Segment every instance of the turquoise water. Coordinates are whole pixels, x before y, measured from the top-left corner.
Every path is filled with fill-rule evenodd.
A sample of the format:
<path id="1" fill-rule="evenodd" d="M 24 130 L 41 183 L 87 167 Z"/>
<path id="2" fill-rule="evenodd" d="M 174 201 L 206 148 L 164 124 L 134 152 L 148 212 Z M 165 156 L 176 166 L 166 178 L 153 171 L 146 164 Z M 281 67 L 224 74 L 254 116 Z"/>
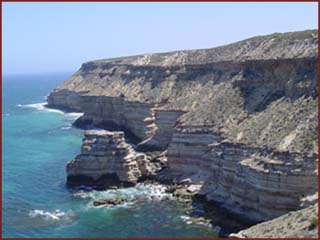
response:
<path id="1" fill-rule="evenodd" d="M 82 139 L 82 130 L 74 128 L 70 125 L 79 115 L 50 110 L 43 107 L 46 95 L 56 86 L 67 78 L 68 74 L 53 74 L 49 75 L 20 76 L 3 77 L 3 90 L 2 137 L 3 141 L 2 164 L 2 197 L 3 237 L 26 237 L 30 238 L 43 237 L 182 237 L 215 237 L 217 232 L 205 226 L 194 224 L 188 224 L 182 220 L 188 207 L 174 201 L 161 201 L 164 194 L 163 187 L 141 184 L 133 188 L 118 190 L 103 191 L 68 189 L 65 185 L 66 174 L 65 167 L 67 161 L 72 159 L 79 153 Z M 92 206 L 93 199 L 100 197 L 109 197 L 123 196 L 129 200 L 126 204 L 111 208 L 102 207 L 98 208 Z"/>

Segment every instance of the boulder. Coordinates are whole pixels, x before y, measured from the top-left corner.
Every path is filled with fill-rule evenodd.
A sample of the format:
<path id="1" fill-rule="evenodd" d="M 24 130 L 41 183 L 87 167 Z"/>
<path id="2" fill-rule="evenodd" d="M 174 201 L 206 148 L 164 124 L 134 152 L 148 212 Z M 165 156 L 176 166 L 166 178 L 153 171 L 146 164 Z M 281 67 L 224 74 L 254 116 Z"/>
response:
<path id="1" fill-rule="evenodd" d="M 122 203 L 126 201 L 125 200 L 124 198 L 107 198 L 105 199 L 98 199 L 93 202 L 94 207 L 95 206 L 106 205 L 117 205 Z"/>

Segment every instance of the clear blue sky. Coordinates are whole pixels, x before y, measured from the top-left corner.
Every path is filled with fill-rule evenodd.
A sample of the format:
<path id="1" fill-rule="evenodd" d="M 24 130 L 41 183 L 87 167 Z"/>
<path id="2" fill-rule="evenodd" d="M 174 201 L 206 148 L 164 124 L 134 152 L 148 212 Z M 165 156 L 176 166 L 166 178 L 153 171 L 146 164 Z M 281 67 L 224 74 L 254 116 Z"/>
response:
<path id="1" fill-rule="evenodd" d="M 318 28 L 317 3 L 3 3 L 3 74 L 10 74 L 75 71 L 79 68 L 82 62 L 97 59 L 138 54 L 176 50 L 214 47 L 257 35 Z"/>

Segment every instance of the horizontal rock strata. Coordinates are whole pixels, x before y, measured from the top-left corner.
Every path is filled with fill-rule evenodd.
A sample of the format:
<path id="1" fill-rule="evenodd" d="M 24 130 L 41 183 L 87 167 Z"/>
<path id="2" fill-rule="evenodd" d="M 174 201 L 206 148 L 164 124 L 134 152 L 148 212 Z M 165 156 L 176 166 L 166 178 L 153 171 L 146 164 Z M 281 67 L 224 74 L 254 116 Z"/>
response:
<path id="1" fill-rule="evenodd" d="M 146 133 L 146 139 L 139 144 L 139 149 L 166 149 L 170 143 L 172 138 L 173 133 L 173 129 L 179 117 L 186 112 L 179 110 L 167 110 L 155 109 L 153 116 L 144 120 L 147 124 L 146 128 L 149 130 Z"/>
<path id="2" fill-rule="evenodd" d="M 220 141 L 222 137 L 218 134 L 215 134 L 211 131 L 209 126 L 181 126 L 174 131 L 171 143 L 170 143 L 167 154 L 168 164 L 168 175 L 171 175 L 178 180 L 181 179 L 190 178 L 195 183 L 206 180 L 211 174 L 211 161 L 209 160 L 207 155 L 210 150 L 209 144 Z"/>
<path id="3" fill-rule="evenodd" d="M 235 157 L 238 157 L 237 151 L 239 152 L 238 146 L 232 146 L 230 147 L 222 146 L 224 155 L 214 158 L 213 166 L 213 177 L 206 184 L 203 190 L 206 194 L 206 199 L 221 202 L 226 207 L 255 220 L 260 221 L 273 218 L 281 215 L 291 210 L 299 209 L 303 203 L 302 199 L 307 195 L 314 194 L 318 189 L 318 185 L 317 156 L 307 156 L 306 154 L 266 151 L 263 149 L 255 149 L 253 153 L 248 157 L 234 164 Z M 231 170 L 233 166 L 235 171 Z M 240 146 L 240 153 L 242 149 Z M 209 186 L 207 190 L 206 186 Z"/>
<path id="4" fill-rule="evenodd" d="M 69 79 L 48 95 L 48 106 L 84 111 L 83 120 L 107 126 L 116 126 L 120 129 L 130 132 L 140 140 L 146 139 L 148 130 L 144 120 L 152 117 L 152 110 L 157 104 L 162 109 L 168 110 L 173 109 L 188 112 L 179 117 L 179 121 L 184 122 L 189 125 L 212 125 L 216 130 L 220 130 L 225 138 L 232 141 L 240 141 L 246 144 L 276 148 L 293 151 L 317 152 L 317 104 L 318 100 L 317 75 L 318 38 L 317 31 L 308 31 L 260 36 L 217 48 L 157 54 L 151 54 L 87 62 Z M 160 112 L 154 121 L 167 127 L 164 117 L 171 119 L 172 115 L 164 116 Z M 169 134 L 159 134 L 149 143 L 154 145 L 158 137 L 162 138 Z"/>
<path id="5" fill-rule="evenodd" d="M 284 151 L 282 152 L 267 148 L 260 148 L 249 146 L 245 144 L 230 142 L 225 140 L 218 134 L 208 130 L 208 128 L 201 126 L 186 126 L 178 128 L 174 133 L 172 140 L 167 152 L 168 166 L 167 174 L 171 175 L 172 179 L 180 179 L 191 178 L 193 183 L 204 182 L 203 188 L 201 189 L 200 194 L 205 196 L 208 201 L 213 201 L 232 211 L 247 217 L 255 221 L 260 221 L 273 218 L 292 210 L 296 210 L 303 206 L 307 196 L 315 194 L 318 190 L 318 162 L 316 154 L 308 154 Z"/>
<path id="6" fill-rule="evenodd" d="M 85 113 L 81 118 L 76 121 L 75 125 L 80 126 L 92 125 L 105 128 L 111 130 L 122 130 L 126 131 L 136 137 L 140 139 L 144 137 L 145 132 L 144 119 L 150 115 L 150 109 L 151 105 L 147 103 L 135 102 L 131 102 L 127 101 L 124 97 L 118 97 L 120 98 L 102 96 L 98 97 L 88 96 L 83 96 L 81 99 L 81 103 L 82 109 Z"/>
<path id="7" fill-rule="evenodd" d="M 119 185 L 123 185 L 127 186 L 134 185 L 142 175 L 149 176 L 152 172 L 151 166 L 148 166 L 149 162 L 146 158 L 145 154 L 135 152 L 131 146 L 124 141 L 124 132 L 111 132 L 103 130 L 87 130 L 84 134 L 83 144 L 81 148 L 81 154 L 67 164 L 67 171 L 68 177 L 67 181 L 68 185 L 92 185 L 100 187 L 105 187 Z"/>
<path id="8" fill-rule="evenodd" d="M 69 79 L 52 91 L 48 97 L 48 105 L 51 107 L 84 112 L 84 115 L 75 122 L 76 126 L 96 126 L 111 130 L 124 131 L 127 136 L 132 136 L 140 151 L 167 150 L 166 154 L 168 167 L 161 174 L 161 178 L 176 182 L 187 182 L 202 186 L 200 192 L 207 200 L 216 202 L 233 212 L 241 214 L 257 221 L 271 219 L 289 211 L 310 205 L 318 190 L 318 55 L 318 34 L 316 29 L 306 31 L 260 36 L 216 48 L 143 55 L 92 61 L 82 64 L 81 68 Z M 115 150 L 121 157 L 115 156 L 109 157 L 109 151 L 105 150 L 103 160 L 92 152 L 83 150 L 81 154 L 68 165 L 68 182 L 92 183 L 92 179 L 113 179 L 133 183 L 141 176 L 144 166 L 126 146 L 124 150 Z M 125 168 L 129 173 L 124 174 L 123 167 L 127 155 L 130 156 L 130 166 Z M 161 156 L 160 165 L 165 162 Z"/>

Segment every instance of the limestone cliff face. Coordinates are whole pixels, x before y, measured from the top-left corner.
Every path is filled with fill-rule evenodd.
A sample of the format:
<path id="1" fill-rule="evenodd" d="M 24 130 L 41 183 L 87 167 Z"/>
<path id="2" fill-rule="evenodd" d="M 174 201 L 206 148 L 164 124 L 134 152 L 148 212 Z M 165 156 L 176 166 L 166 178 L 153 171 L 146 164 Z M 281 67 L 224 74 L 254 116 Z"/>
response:
<path id="1" fill-rule="evenodd" d="M 145 140 L 139 143 L 139 148 L 156 149 L 166 149 L 171 142 L 173 134 L 174 127 L 177 123 L 177 119 L 186 112 L 181 110 L 174 110 L 154 109 L 152 117 L 144 119 L 147 125 L 146 128 L 149 130 L 145 134 Z"/>
<path id="2" fill-rule="evenodd" d="M 256 220 L 260 221 L 277 217 L 291 210 L 295 210 L 300 208 L 304 201 L 305 196 L 312 195 L 318 191 L 318 187 L 317 156 L 298 153 L 280 152 L 273 151 L 265 148 L 252 148 L 242 144 L 228 143 L 222 143 L 211 148 L 212 174 L 205 184 L 202 190 L 208 200 L 216 201 L 221 203 L 227 208 Z"/>
<path id="3" fill-rule="evenodd" d="M 88 130 L 84 134 L 83 144 L 81 148 L 81 154 L 67 164 L 67 170 L 68 178 L 67 183 L 70 185 L 92 185 L 100 187 L 106 187 L 114 185 L 134 185 L 142 175 L 146 176 L 152 173 L 152 169 L 149 165 L 149 162 L 146 158 L 145 154 L 135 152 L 131 146 L 124 141 L 124 132 L 111 132 L 103 130 Z"/>
<path id="4" fill-rule="evenodd" d="M 305 196 L 317 192 L 318 119 L 318 35 L 316 30 L 305 31 L 256 37 L 217 48 L 135 56 L 87 62 L 69 79 L 52 91 L 48 97 L 48 106 L 84 112 L 84 115 L 74 123 L 79 126 L 93 125 L 112 130 L 120 130 L 136 138 L 140 150 L 167 149 L 168 175 L 172 179 L 186 177 L 204 184 L 201 192 L 210 200 L 223 203 L 225 207 L 259 220 L 272 218 L 290 210 L 298 209 Z"/>
<path id="5" fill-rule="evenodd" d="M 243 143 L 295 151 L 317 151 L 317 58 L 318 54 L 317 49 L 318 44 L 317 31 L 309 31 L 270 35 L 252 38 L 236 43 L 212 49 L 195 50 L 158 54 L 151 54 L 121 58 L 101 60 L 84 63 L 79 70 L 69 79 L 53 91 L 48 98 L 48 106 L 84 111 L 84 119 L 94 119 L 93 122 L 103 122 L 105 118 L 111 123 L 123 126 L 141 140 L 146 138 L 145 119 L 152 116 L 152 110 L 155 106 L 160 109 L 169 110 L 174 109 L 188 112 L 179 119 L 189 125 L 210 125 L 217 130 L 221 131 L 224 137 L 232 141 L 240 139 Z M 159 148 L 169 144 L 170 138 L 165 135 L 167 131 L 163 131 L 164 136 L 159 136 L 160 128 L 158 134 L 152 143 L 154 146 L 157 138 L 166 139 L 166 143 L 157 141 Z M 104 101 L 96 96 L 105 97 Z M 108 106 L 103 109 L 102 104 Z M 132 109 L 137 112 L 132 113 Z"/>
<path id="6" fill-rule="evenodd" d="M 317 154 L 312 154 L 284 151 L 278 151 L 266 147 L 262 148 L 254 147 L 244 144 L 235 142 L 231 142 L 222 138 L 219 134 L 212 131 L 206 126 L 184 126 L 176 129 L 169 147 L 167 155 L 168 161 L 168 168 L 167 175 L 174 179 L 181 179 L 190 178 L 193 183 L 204 183 L 202 188 L 200 194 L 205 196 L 208 201 L 213 201 L 232 211 L 245 216 L 255 221 L 260 221 L 277 217 L 289 211 L 298 209 L 304 205 L 307 196 L 314 195 L 318 190 L 318 185 Z"/>
<path id="7" fill-rule="evenodd" d="M 90 124 L 108 129 L 115 130 L 124 130 L 129 132 L 139 139 L 143 138 L 145 134 L 145 126 L 143 123 L 145 118 L 147 118 L 150 114 L 150 109 L 151 105 L 148 103 L 136 102 L 128 101 L 123 97 L 118 98 L 105 96 L 83 96 L 81 99 L 81 109 L 85 112 L 84 116 L 77 120 L 76 125 L 83 125 Z"/>
<path id="8" fill-rule="evenodd" d="M 168 174 L 175 178 L 181 179 L 186 178 L 191 178 L 195 183 L 200 182 L 207 181 L 212 174 L 212 168 L 211 170 L 212 160 L 208 156 L 209 151 L 211 150 L 210 145 L 211 144 L 221 141 L 221 137 L 219 134 L 212 132 L 209 126 L 182 126 L 184 127 L 179 127 L 174 131 L 171 143 L 170 143 L 167 154 L 169 171 Z"/>

